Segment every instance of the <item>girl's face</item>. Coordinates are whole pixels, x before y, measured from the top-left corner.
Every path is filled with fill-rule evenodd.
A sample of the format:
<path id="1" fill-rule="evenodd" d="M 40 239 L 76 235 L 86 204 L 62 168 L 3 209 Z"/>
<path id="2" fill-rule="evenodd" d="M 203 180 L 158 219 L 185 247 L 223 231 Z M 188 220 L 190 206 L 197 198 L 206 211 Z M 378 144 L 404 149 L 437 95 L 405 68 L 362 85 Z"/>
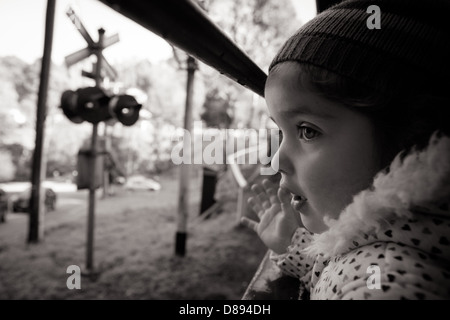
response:
<path id="1" fill-rule="evenodd" d="M 299 214 L 303 224 L 310 232 L 321 233 L 329 229 L 324 222 L 324 217 L 337 218 L 342 210 L 352 201 L 352 197 L 360 191 L 369 187 L 376 173 L 381 169 L 375 141 L 374 127 L 368 118 L 336 102 L 329 101 L 301 85 L 299 77 L 299 65 L 294 62 L 286 62 L 277 66 L 277 71 L 269 75 L 265 90 L 265 96 L 271 117 L 280 129 L 282 137 L 280 146 L 274 157 L 278 157 L 278 170 L 282 176 L 280 185 L 290 191 L 293 196 L 291 204 Z"/>

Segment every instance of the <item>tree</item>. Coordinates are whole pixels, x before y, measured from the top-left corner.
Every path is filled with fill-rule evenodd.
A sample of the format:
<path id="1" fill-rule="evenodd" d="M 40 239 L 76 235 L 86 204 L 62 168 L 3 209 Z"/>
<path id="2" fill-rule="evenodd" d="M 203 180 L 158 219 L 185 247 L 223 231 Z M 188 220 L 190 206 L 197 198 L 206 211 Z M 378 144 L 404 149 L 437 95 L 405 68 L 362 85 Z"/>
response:
<path id="1" fill-rule="evenodd" d="M 127 62 L 117 66 L 122 89 L 127 88 L 137 88 L 146 94 L 147 99 L 143 104 L 142 110 L 148 111 L 152 118 L 140 119 L 133 127 L 120 128 L 120 133 L 114 133 L 118 138 L 119 134 L 123 139 L 118 143 L 124 147 L 123 156 L 119 156 L 123 162 L 128 174 L 139 173 L 146 174 L 163 170 L 169 167 L 172 144 L 171 137 L 176 128 L 181 126 L 183 122 L 186 91 L 185 85 L 186 81 L 185 71 L 174 58 L 154 64 L 144 60 L 140 61 Z M 194 104 L 199 111 L 204 93 L 200 85 L 195 88 Z"/>
<path id="2" fill-rule="evenodd" d="M 250 0 L 246 1 L 234 0 L 209 0 L 208 14 L 230 37 L 241 49 L 245 52 L 264 70 L 266 70 L 271 60 L 288 37 L 292 35 L 293 31 L 300 26 L 301 22 L 297 20 L 294 7 L 292 5 L 290 0 Z"/>
<path id="3" fill-rule="evenodd" d="M 14 178 L 16 168 L 13 162 L 11 154 L 5 150 L 0 150 L 0 164 L 1 162 L 0 171 L 0 182 L 3 182 L 11 180 Z"/>
<path id="4" fill-rule="evenodd" d="M 28 64 L 20 59 L 14 56 L 8 56 L 0 58 L 0 74 L 4 81 L 8 82 L 14 85 L 15 92 L 18 96 L 17 101 L 20 102 L 22 98 L 30 93 L 30 89 L 29 84 L 26 80 L 26 74 L 25 70 L 28 68 Z"/>
<path id="5" fill-rule="evenodd" d="M 156 64 L 152 64 L 146 60 L 130 62 L 117 66 L 119 77 L 124 88 L 138 88 L 144 92 L 148 98 L 142 108 L 152 113 L 154 117 L 159 117 L 176 126 L 181 126 L 183 122 L 186 90 L 185 86 L 186 82 L 185 69 L 177 63 L 175 59 L 170 59 Z M 203 85 L 200 81 L 196 81 L 194 101 L 194 108 L 198 114 L 204 98 L 204 90 Z"/>
<path id="6" fill-rule="evenodd" d="M 1 57 L 0 62 L 0 147 L 10 150 L 20 150 L 20 152 L 13 152 L 12 159 L 16 167 L 14 179 L 21 180 L 30 180 L 30 168 L 31 152 L 34 148 L 35 126 L 38 87 L 41 64 L 39 59 L 30 65 L 15 57 Z M 82 134 L 82 127 L 75 128 L 76 125 L 65 119 L 59 107 L 61 93 L 68 88 L 71 82 L 64 67 L 53 64 L 51 70 L 49 88 L 47 99 L 46 135 L 45 140 L 49 148 L 46 148 L 50 165 L 49 172 L 66 167 L 69 160 L 75 161 L 80 138 Z"/>
<path id="7" fill-rule="evenodd" d="M 207 127 L 224 128 L 229 128 L 233 120 L 233 107 L 231 103 L 231 98 L 225 94 L 221 94 L 218 88 L 213 88 L 207 93 L 203 107 L 204 111 L 201 115 L 201 118 L 205 123 Z"/>
<path id="8" fill-rule="evenodd" d="M 290 0 L 250 0 L 246 1 L 234 0 L 210 0 L 204 4 L 211 18 L 261 69 L 266 70 L 277 51 L 288 37 L 300 26 L 300 21 L 296 20 L 295 11 Z M 233 81 L 209 69 L 202 69 L 205 80 L 208 84 L 208 95 L 216 93 L 228 97 L 228 106 L 233 109 L 234 125 L 239 127 L 252 124 L 253 115 L 259 115 L 264 104 L 254 98 L 252 92 L 238 85 Z M 209 118 L 214 115 L 207 116 L 209 105 L 204 105 L 203 117 Z M 221 99 L 217 96 L 216 100 Z"/>
<path id="9" fill-rule="evenodd" d="M 15 121 L 14 114 L 14 110 L 18 109 L 17 95 L 15 90 L 13 84 L 8 81 L 2 77 L 0 77 L 0 140 L 3 144 L 8 142 L 14 134 L 14 130 L 19 126 Z M 16 113 L 16 117 L 20 116 Z"/>

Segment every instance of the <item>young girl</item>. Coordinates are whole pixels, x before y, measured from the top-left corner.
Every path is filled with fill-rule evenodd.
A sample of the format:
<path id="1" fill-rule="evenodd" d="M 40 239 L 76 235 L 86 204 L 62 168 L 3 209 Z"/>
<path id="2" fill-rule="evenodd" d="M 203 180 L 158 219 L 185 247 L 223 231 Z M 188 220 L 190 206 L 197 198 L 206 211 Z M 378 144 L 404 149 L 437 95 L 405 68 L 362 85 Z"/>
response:
<path id="1" fill-rule="evenodd" d="M 450 13 L 449 1 L 349 0 L 324 11 L 302 27 L 283 46 L 270 65 L 265 94 L 270 115 L 280 129 L 281 143 L 271 164 L 282 175 L 279 186 L 268 181 L 252 188 L 256 195 L 249 199 L 260 221 L 243 218 L 243 223 L 255 230 L 271 251 L 271 258 L 285 273 L 299 278 L 303 289 L 311 299 L 450 299 L 450 156 L 449 119 L 446 115 L 450 107 L 450 34 L 446 16 Z M 368 6 L 377 5 L 380 11 L 380 29 L 368 28 Z"/>

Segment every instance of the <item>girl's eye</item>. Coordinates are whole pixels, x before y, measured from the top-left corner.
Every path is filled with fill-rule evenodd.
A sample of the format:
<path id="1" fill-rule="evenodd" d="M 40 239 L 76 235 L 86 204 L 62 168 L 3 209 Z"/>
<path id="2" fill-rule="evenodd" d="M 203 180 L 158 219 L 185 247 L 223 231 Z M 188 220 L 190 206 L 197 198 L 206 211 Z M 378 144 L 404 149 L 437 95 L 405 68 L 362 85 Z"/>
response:
<path id="1" fill-rule="evenodd" d="M 308 126 L 303 125 L 299 125 L 301 126 L 298 126 L 298 132 L 299 138 L 306 141 L 310 141 L 316 138 L 322 134 L 318 131 Z"/>

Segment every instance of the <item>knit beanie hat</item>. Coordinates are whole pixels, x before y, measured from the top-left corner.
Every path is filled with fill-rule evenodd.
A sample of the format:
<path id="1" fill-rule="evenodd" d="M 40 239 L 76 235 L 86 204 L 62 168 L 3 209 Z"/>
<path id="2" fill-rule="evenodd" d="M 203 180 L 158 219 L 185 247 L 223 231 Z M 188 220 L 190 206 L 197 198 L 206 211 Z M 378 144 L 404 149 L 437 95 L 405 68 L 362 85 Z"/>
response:
<path id="1" fill-rule="evenodd" d="M 404 81 L 431 81 L 448 87 L 450 76 L 450 34 L 449 30 L 450 0 L 348 0 L 340 3 L 321 13 L 300 28 L 282 47 L 269 66 L 269 73 L 276 64 L 287 61 L 295 61 L 316 66 L 355 80 L 369 87 L 375 88 L 379 82 L 395 83 Z M 367 9 L 373 5 L 378 6 L 380 13 L 380 29 L 368 28 L 368 20 L 374 12 Z"/>

